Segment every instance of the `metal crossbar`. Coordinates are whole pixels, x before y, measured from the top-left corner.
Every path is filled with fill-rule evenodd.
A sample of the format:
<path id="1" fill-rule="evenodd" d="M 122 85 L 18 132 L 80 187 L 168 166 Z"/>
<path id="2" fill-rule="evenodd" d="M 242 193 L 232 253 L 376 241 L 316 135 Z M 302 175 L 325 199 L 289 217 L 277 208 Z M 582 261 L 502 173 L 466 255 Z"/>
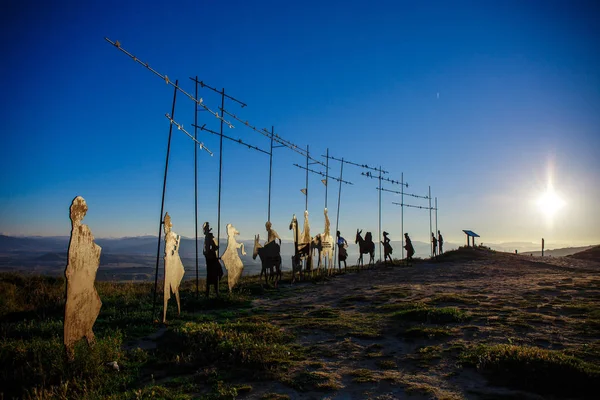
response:
<path id="1" fill-rule="evenodd" d="M 339 178 L 330 176 L 320 171 L 317 171 L 294 163 L 293 165 L 297 167 L 322 176 L 327 178 L 330 179 L 347 184 L 353 185 L 353 183 Z"/>
<path id="2" fill-rule="evenodd" d="M 269 155 L 271 153 L 255 146 L 249 144 L 245 142 L 240 139 L 236 139 L 223 134 L 223 138 L 224 138 L 237 143 L 245 146 L 249 148 Z M 221 134 L 220 133 L 207 128 L 206 129 L 206 124 L 199 126 L 198 126 L 194 124 L 192 126 L 196 127 L 204 131 L 206 131 L 212 134 L 217 136 L 221 136 Z"/>
<path id="3" fill-rule="evenodd" d="M 160 73 L 151 67 L 150 67 L 148 63 L 143 62 L 135 56 L 126 50 L 122 48 L 120 43 L 118 40 L 114 42 L 111 40 L 105 37 L 105 40 L 114 46 L 122 52 L 127 55 L 132 59 L 139 64 L 143 66 L 156 75 L 162 79 L 168 84 L 172 86 L 179 91 L 184 94 L 193 101 L 217 118 L 221 120 L 231 128 L 235 128 L 230 122 L 225 120 L 216 112 L 211 110 L 210 108 L 203 104 L 203 99 L 196 99 L 196 98 L 179 87 L 179 85 L 170 80 L 168 76 Z"/>
<path id="4" fill-rule="evenodd" d="M 169 118 L 170 123 L 175 125 L 178 129 L 184 133 L 200 146 L 200 149 L 202 149 L 209 153 L 212 157 L 214 155 L 213 154 L 203 143 L 199 141 L 183 128 L 183 125 L 182 125 L 178 123 L 167 113 L 166 112 L 165 116 L 168 120 Z"/>
<path id="5" fill-rule="evenodd" d="M 246 120 L 246 121 L 242 119 L 236 115 L 224 109 L 222 109 L 223 114 L 226 114 L 245 125 L 245 126 L 266 137 L 270 138 L 272 137 L 274 142 L 275 142 L 296 152 L 304 157 L 308 157 L 312 162 L 325 166 L 325 164 L 311 157 L 306 150 L 287 140 L 282 138 L 279 134 L 273 134 L 265 128 L 260 129 L 252 125 Z"/>
<path id="6" fill-rule="evenodd" d="M 392 204 L 399 205 L 399 206 L 415 208 L 429 210 L 437 210 L 437 208 L 433 207 L 426 207 L 413 205 L 400 203 L 392 202 Z"/>

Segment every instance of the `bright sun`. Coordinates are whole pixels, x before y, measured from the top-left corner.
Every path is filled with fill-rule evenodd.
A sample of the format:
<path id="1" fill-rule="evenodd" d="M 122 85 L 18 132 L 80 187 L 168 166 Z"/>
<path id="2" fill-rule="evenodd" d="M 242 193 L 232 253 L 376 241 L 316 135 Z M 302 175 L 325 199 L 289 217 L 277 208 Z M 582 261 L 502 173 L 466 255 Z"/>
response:
<path id="1" fill-rule="evenodd" d="M 551 186 L 546 191 L 546 192 L 542 194 L 537 203 L 540 210 L 544 215 L 548 217 L 552 217 L 555 213 L 565 205 L 565 203 L 555 192 Z"/>

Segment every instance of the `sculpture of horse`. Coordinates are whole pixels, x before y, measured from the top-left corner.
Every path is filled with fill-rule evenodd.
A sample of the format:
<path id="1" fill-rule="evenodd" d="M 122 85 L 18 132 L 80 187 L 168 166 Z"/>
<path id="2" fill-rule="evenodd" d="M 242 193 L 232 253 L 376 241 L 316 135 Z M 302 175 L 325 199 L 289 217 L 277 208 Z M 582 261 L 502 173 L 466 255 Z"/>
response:
<path id="1" fill-rule="evenodd" d="M 355 243 L 359 244 L 359 251 L 360 255 L 357 261 L 357 268 L 361 269 L 360 266 L 364 266 L 363 255 L 368 253 L 370 256 L 369 265 L 374 265 L 374 258 L 375 246 L 372 240 L 372 236 L 370 232 L 367 232 L 364 240 L 361 235 L 362 231 L 357 229 L 357 235 L 356 233 Z"/>
<path id="2" fill-rule="evenodd" d="M 275 240 L 268 243 L 263 247 L 260 243 L 259 235 L 256 234 L 254 244 L 253 256 L 254 261 L 258 255 L 260 258 L 262 267 L 261 272 L 261 277 L 264 272 L 265 279 L 265 283 L 268 283 L 268 279 L 274 281 L 274 286 L 277 287 L 278 283 L 282 276 L 281 266 L 282 262 L 280 254 L 280 246 Z M 267 268 L 269 268 L 269 275 L 267 278 Z"/>
<path id="3" fill-rule="evenodd" d="M 292 282 L 295 281 L 296 272 L 300 273 L 301 279 L 303 275 L 303 267 L 302 263 L 305 259 L 307 262 L 306 269 L 309 270 L 311 269 L 310 242 L 302 242 L 298 232 L 298 222 L 295 214 L 294 213 L 288 229 L 293 230 L 294 244 L 294 254 L 292 257 L 292 269 L 293 277 Z"/>

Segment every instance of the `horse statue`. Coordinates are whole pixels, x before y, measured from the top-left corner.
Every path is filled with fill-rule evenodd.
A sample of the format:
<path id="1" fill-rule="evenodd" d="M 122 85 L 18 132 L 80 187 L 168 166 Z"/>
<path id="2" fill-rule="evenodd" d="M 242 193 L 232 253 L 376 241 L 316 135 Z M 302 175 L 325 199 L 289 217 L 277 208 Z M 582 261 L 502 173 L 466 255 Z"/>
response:
<path id="1" fill-rule="evenodd" d="M 333 269 L 332 261 L 333 255 L 333 239 L 330 233 L 330 221 L 329 221 L 327 208 L 324 209 L 325 223 L 325 232 L 314 237 L 311 243 L 312 243 L 312 247 L 318 251 L 318 269 L 320 269 L 322 263 L 324 264 L 326 271 L 329 275 Z"/>
<path id="2" fill-rule="evenodd" d="M 261 272 L 261 277 L 264 272 L 265 280 L 265 284 L 267 284 L 269 279 L 274 281 L 274 286 L 277 287 L 278 283 L 282 276 L 281 266 L 282 262 L 280 254 L 280 245 L 275 241 L 267 242 L 264 247 L 260 243 L 260 239 L 259 235 L 255 235 L 253 255 L 252 258 L 255 260 L 258 255 L 260 258 L 262 267 Z M 269 268 L 269 275 L 267 278 L 267 268 Z"/>
<path id="3" fill-rule="evenodd" d="M 357 267 L 359 270 L 361 265 L 364 266 L 363 258 L 363 254 L 369 254 L 370 256 L 369 265 L 374 265 L 374 258 L 375 246 L 373 240 L 372 242 L 372 237 L 371 232 L 367 232 L 364 240 L 361 235 L 362 231 L 357 229 L 356 240 L 355 238 L 355 243 L 359 244 L 359 251 L 360 255 L 357 261 Z"/>
<path id="4" fill-rule="evenodd" d="M 295 214 L 294 213 L 288 229 L 293 230 L 294 244 L 294 254 L 292 257 L 292 282 L 294 282 L 297 271 L 302 279 L 303 273 L 303 260 L 306 260 L 306 269 L 311 270 L 311 263 L 310 250 L 311 244 L 310 240 L 307 242 L 302 240 L 305 238 L 304 232 L 299 238 L 298 226 L 298 222 Z M 305 210 L 305 224 L 306 226 L 308 212 Z"/>

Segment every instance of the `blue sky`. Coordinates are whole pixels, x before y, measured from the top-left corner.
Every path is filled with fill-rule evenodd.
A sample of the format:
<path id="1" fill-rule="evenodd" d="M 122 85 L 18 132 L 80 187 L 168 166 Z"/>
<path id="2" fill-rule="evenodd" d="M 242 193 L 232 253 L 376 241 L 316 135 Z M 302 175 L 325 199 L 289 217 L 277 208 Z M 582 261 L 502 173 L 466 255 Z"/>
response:
<path id="1" fill-rule="evenodd" d="M 429 185 L 439 204 L 439 225 L 447 241 L 463 242 L 462 228 L 479 232 L 483 242 L 538 241 L 544 236 L 547 243 L 591 244 L 600 242 L 600 214 L 597 209 L 600 192 L 600 46 L 599 7 L 595 1 L 343 2 L 188 1 L 162 5 L 142 2 L 8 1 L 2 15 L 2 104 L 0 162 L 0 233 L 19 235 L 69 235 L 68 209 L 73 196 L 84 195 L 90 208 L 85 221 L 98 238 L 157 234 L 166 147 L 169 125 L 164 115 L 171 110 L 173 89 L 105 41 L 104 37 L 120 41 L 122 46 L 193 94 L 192 75 L 246 102 L 246 109 L 227 101 L 226 108 L 260 128 L 274 127 L 277 134 L 302 147 L 308 144 L 314 157 L 324 154 L 384 168 L 392 180 L 404 175 L 411 193 L 426 195 Z M 245 238 L 264 233 L 267 209 L 268 156 L 225 141 L 223 151 L 222 224 L 232 222 Z M 194 236 L 193 141 L 174 130 L 165 209 L 172 215 L 175 232 Z M 282 237 L 292 239 L 287 227 L 293 213 L 301 217 L 304 210 L 304 172 L 292 165 L 306 162 L 301 156 L 284 148 L 275 150 L 271 221 Z M 377 182 L 361 176 L 359 167 L 345 166 L 344 177 L 355 185 L 342 187 L 340 227 L 345 237 L 353 239 L 356 228 L 377 233 Z M 199 221 L 217 222 L 218 137 L 198 133 L 215 156 L 199 153 Z M 313 234 L 323 230 L 324 187 L 318 175 L 309 176 L 309 210 Z M 382 199 L 383 227 L 395 241 L 400 239 L 399 197 L 385 192 Z M 405 228 L 414 240 L 429 240 L 429 217 L 426 210 L 405 209 Z M 551 219 L 542 213 L 536 203 L 550 182 L 565 204 Z M 235 122 L 225 133 L 267 150 L 269 140 Z M 194 103 L 179 94 L 174 118 L 193 133 Z M 330 181 L 328 202 L 330 218 L 335 223 L 338 185 Z M 205 89 L 199 92 L 206 105 L 217 111 L 221 97 Z M 199 112 L 199 121 L 218 131 L 218 119 Z M 406 204 L 427 205 L 421 200 L 406 198 Z M 339 175 L 339 163 L 331 162 L 332 175 Z"/>

